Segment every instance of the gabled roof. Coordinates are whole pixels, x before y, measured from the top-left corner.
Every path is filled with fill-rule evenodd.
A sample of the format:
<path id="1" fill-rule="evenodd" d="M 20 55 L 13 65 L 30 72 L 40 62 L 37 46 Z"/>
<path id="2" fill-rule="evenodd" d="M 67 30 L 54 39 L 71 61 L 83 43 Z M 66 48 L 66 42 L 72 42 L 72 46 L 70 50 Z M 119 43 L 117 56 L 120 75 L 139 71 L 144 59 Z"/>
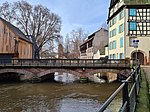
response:
<path id="1" fill-rule="evenodd" d="M 81 46 L 88 42 L 93 40 L 96 33 L 102 30 L 105 32 L 108 32 L 108 30 L 104 28 L 102 28 L 96 31 L 90 35 L 88 36 L 87 40 L 84 41 L 80 46 Z"/>
<path id="2" fill-rule="evenodd" d="M 17 35 L 22 39 L 28 42 L 32 43 L 25 35 L 21 30 L 13 25 L 9 22 L 8 22 L 2 18 L 0 16 L 0 20 L 6 25 Z"/>

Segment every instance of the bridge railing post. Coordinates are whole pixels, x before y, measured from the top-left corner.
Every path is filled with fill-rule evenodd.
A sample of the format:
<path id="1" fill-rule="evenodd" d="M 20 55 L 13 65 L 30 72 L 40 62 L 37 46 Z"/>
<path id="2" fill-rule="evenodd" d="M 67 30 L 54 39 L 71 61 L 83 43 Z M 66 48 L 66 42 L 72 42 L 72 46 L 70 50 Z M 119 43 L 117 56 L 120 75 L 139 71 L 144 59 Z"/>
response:
<path id="1" fill-rule="evenodd" d="M 138 67 L 135 72 L 133 74 L 133 85 L 135 82 L 135 101 L 137 98 L 137 85 L 138 81 L 137 83 L 138 79 L 137 81 L 136 78 L 138 75 L 137 73 Z"/>
<path id="2" fill-rule="evenodd" d="M 122 91 L 123 97 L 123 104 L 127 103 L 126 107 L 126 111 L 129 112 L 130 112 L 130 108 L 129 97 L 128 85 L 128 81 L 122 81 L 126 84 L 125 85 L 123 88 L 123 93 Z"/>
<path id="3" fill-rule="evenodd" d="M 79 59 L 77 59 L 77 66 L 79 66 Z"/>
<path id="4" fill-rule="evenodd" d="M 140 65 L 137 69 L 137 70 L 136 74 L 137 72 L 136 77 L 135 81 L 136 79 L 136 89 L 137 87 L 136 91 L 137 95 L 138 95 L 141 84 L 141 74 Z"/>
<path id="5" fill-rule="evenodd" d="M 61 66 L 63 66 L 63 60 L 61 58 Z"/>
<path id="6" fill-rule="evenodd" d="M 12 63 L 14 67 L 15 62 L 14 64 L 14 59 L 12 59 Z"/>

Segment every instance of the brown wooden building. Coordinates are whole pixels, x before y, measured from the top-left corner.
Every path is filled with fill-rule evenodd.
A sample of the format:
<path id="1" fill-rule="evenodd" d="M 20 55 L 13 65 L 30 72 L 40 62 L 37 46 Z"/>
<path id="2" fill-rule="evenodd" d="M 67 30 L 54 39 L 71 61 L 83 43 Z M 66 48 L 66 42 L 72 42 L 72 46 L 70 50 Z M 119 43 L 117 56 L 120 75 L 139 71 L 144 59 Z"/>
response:
<path id="1" fill-rule="evenodd" d="M 9 22 L 8 22 L 2 18 L 0 16 L 0 57 L 1 59 L 6 58 L 12 59 L 13 58 L 32 58 L 32 42 L 25 36 L 23 32 L 22 32 L 16 27 Z"/>

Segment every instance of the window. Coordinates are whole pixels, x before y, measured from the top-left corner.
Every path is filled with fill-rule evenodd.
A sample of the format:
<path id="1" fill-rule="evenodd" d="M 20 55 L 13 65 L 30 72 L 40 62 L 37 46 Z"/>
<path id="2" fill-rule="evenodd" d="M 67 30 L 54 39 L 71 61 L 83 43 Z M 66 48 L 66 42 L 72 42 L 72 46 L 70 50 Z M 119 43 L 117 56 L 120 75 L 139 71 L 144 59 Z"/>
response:
<path id="1" fill-rule="evenodd" d="M 114 43 L 110 42 L 109 47 L 110 50 L 113 49 L 113 44 Z"/>
<path id="2" fill-rule="evenodd" d="M 118 57 L 115 59 L 119 59 L 119 57 L 118 52 L 116 56 Z"/>
<path id="3" fill-rule="evenodd" d="M 92 42 L 91 40 L 88 44 L 88 48 L 92 47 Z"/>
<path id="4" fill-rule="evenodd" d="M 116 29 L 117 28 L 113 29 L 112 33 L 112 37 L 116 35 Z"/>
<path id="5" fill-rule="evenodd" d="M 116 22 L 116 17 L 114 17 L 110 22 L 110 24 L 109 22 L 110 27 L 114 25 Z"/>
<path id="6" fill-rule="evenodd" d="M 123 46 L 123 37 L 121 37 L 120 40 L 120 48 L 124 47 Z"/>
<path id="7" fill-rule="evenodd" d="M 129 9 L 129 15 L 132 16 L 136 16 L 136 9 Z"/>
<path id="8" fill-rule="evenodd" d="M 113 54 L 113 59 L 116 59 L 116 54 Z"/>
<path id="9" fill-rule="evenodd" d="M 116 41 L 117 40 L 113 41 L 113 49 L 116 49 Z"/>
<path id="10" fill-rule="evenodd" d="M 110 59 L 112 59 L 112 54 L 110 54 Z"/>
<path id="11" fill-rule="evenodd" d="M 124 24 L 121 24 L 118 29 L 118 32 L 121 33 L 124 31 Z"/>
<path id="12" fill-rule="evenodd" d="M 124 16 L 124 10 L 120 12 L 119 15 L 119 20 L 121 20 Z"/>
<path id="13" fill-rule="evenodd" d="M 120 59 L 124 59 L 125 57 L 124 58 L 124 53 L 120 53 Z"/>
<path id="14" fill-rule="evenodd" d="M 109 36 L 110 38 L 116 35 L 116 28 L 111 31 L 110 32 Z"/>
<path id="15" fill-rule="evenodd" d="M 129 22 L 129 30 L 136 30 L 136 22 Z"/>
<path id="16" fill-rule="evenodd" d="M 122 53 L 122 59 L 125 59 L 124 53 Z"/>
<path id="17" fill-rule="evenodd" d="M 110 42 L 109 47 L 110 50 L 118 48 L 117 47 L 116 40 L 112 42 Z"/>

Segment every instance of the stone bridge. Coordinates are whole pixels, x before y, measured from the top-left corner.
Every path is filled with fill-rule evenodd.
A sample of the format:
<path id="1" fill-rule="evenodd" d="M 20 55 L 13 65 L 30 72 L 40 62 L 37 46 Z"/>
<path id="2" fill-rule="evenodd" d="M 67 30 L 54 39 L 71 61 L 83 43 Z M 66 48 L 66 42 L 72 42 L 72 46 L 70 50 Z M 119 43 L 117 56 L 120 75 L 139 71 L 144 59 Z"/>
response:
<path id="1" fill-rule="evenodd" d="M 104 63 L 102 60 L 89 60 L 79 59 L 73 60 L 75 59 L 69 60 L 62 59 L 52 60 L 54 59 L 48 60 L 31 60 L 19 59 L 15 59 L 10 62 L 3 60 L 4 61 L 3 63 L 1 59 L 0 62 L 0 77 L 4 74 L 14 73 L 17 74 L 22 81 L 38 79 L 41 80 L 43 77 L 50 76 L 48 77 L 54 79 L 54 74 L 55 72 L 62 73 L 67 73 L 72 74 L 81 78 L 87 78 L 91 80 L 93 80 L 93 75 L 99 73 L 105 73 L 107 72 L 112 73 L 121 74 L 121 72 L 126 70 L 129 69 L 130 69 L 130 63 L 127 63 L 126 60 L 110 60 Z M 127 76 L 128 78 L 127 74 L 124 74 L 126 78 Z"/>
<path id="2" fill-rule="evenodd" d="M 2 74 L 7 74 L 14 73 L 19 76 L 21 81 L 28 81 L 37 79 L 41 80 L 44 77 L 49 76 L 49 78 L 54 78 L 54 74 L 55 72 L 62 73 L 68 73 L 76 76 L 82 78 L 88 78 L 89 80 L 93 80 L 93 75 L 95 74 L 102 73 L 106 73 L 106 72 L 119 74 L 123 71 L 125 70 L 113 69 L 91 69 L 93 68 L 84 69 L 84 70 L 79 68 L 75 69 L 76 68 L 72 69 L 62 69 L 50 68 L 52 69 L 48 68 L 26 68 L 22 69 L 14 68 L 2 68 L 4 69 L 0 69 L 0 78 Z"/>

